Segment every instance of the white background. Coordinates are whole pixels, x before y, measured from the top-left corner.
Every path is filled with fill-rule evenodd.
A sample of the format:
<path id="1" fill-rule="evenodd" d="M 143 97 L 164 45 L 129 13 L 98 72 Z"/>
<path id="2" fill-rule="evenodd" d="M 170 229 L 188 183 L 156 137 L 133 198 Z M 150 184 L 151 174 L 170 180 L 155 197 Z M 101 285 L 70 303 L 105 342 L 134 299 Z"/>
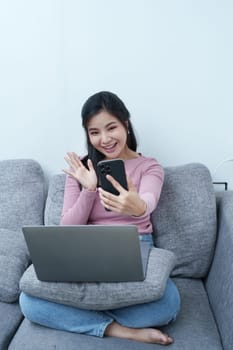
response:
<path id="1" fill-rule="evenodd" d="M 0 0 L 0 116 L 1 120 L 0 159 L 19 158 L 33 158 L 41 164 L 47 177 L 60 172 L 65 165 L 64 156 L 67 151 L 75 151 L 82 156 L 85 152 L 85 141 L 81 123 L 80 112 L 82 105 L 91 94 L 101 90 L 109 90 L 118 94 L 130 111 L 139 141 L 139 151 L 146 155 L 156 157 L 163 166 L 174 166 L 192 162 L 200 162 L 205 164 L 213 175 L 217 166 L 224 160 L 233 157 L 233 139 L 232 135 L 233 117 L 233 0 L 65 0 L 12 0 L 4 1 Z M 217 171 L 213 180 L 227 181 L 233 190 L 233 162 L 226 162 Z"/>

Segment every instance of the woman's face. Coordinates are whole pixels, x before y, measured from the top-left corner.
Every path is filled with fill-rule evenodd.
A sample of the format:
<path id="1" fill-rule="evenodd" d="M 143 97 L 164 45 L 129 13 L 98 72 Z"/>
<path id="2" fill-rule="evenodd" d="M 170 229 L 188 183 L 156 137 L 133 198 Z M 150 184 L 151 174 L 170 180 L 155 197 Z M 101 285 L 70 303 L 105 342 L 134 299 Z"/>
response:
<path id="1" fill-rule="evenodd" d="M 126 129 L 118 119 L 103 109 L 101 112 L 91 118 L 87 125 L 87 130 L 89 137 L 90 142 L 92 146 L 104 155 L 106 159 L 114 159 L 116 158 L 127 159 L 127 155 L 128 147 L 126 143 L 127 137 L 127 133 Z"/>

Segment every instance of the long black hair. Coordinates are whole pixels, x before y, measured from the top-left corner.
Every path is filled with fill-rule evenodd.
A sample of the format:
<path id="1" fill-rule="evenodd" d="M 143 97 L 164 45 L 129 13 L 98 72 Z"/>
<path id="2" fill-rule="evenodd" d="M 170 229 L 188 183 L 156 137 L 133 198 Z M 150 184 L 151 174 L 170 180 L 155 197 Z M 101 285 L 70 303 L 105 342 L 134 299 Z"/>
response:
<path id="1" fill-rule="evenodd" d="M 127 145 L 131 150 L 136 151 L 137 149 L 137 142 L 130 119 L 130 114 L 128 110 L 122 100 L 115 94 L 111 92 L 105 91 L 101 91 L 89 97 L 82 107 L 81 113 L 82 121 L 82 125 L 85 130 L 86 134 L 87 149 L 88 153 L 82 160 L 85 166 L 88 158 L 92 160 L 95 169 L 98 162 L 105 157 L 102 153 L 95 149 L 90 142 L 87 127 L 88 123 L 91 118 L 99 113 L 104 110 L 118 119 L 122 124 L 126 130 L 127 134 Z"/>

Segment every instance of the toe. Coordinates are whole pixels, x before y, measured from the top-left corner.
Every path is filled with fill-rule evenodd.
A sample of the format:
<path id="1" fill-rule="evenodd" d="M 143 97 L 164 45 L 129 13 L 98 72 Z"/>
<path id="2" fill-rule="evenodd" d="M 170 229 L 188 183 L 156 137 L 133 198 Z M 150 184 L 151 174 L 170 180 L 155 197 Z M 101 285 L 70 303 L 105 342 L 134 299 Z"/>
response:
<path id="1" fill-rule="evenodd" d="M 167 345 L 173 343 L 173 338 L 166 334 L 162 334 L 164 335 L 161 337 L 162 344 Z"/>

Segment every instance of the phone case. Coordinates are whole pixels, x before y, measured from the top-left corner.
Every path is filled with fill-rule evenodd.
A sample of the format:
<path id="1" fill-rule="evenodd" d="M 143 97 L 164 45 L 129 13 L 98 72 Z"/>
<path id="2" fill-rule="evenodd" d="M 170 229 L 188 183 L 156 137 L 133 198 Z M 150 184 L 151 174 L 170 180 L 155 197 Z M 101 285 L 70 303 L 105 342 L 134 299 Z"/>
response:
<path id="1" fill-rule="evenodd" d="M 119 193 L 112 185 L 107 179 L 106 176 L 108 174 L 110 175 L 117 181 L 121 184 L 121 186 L 127 190 L 127 182 L 124 164 L 123 160 L 119 159 L 116 159 L 112 160 L 105 160 L 98 162 L 97 166 L 98 168 L 99 185 L 105 190 L 115 195 L 119 195 Z"/>

